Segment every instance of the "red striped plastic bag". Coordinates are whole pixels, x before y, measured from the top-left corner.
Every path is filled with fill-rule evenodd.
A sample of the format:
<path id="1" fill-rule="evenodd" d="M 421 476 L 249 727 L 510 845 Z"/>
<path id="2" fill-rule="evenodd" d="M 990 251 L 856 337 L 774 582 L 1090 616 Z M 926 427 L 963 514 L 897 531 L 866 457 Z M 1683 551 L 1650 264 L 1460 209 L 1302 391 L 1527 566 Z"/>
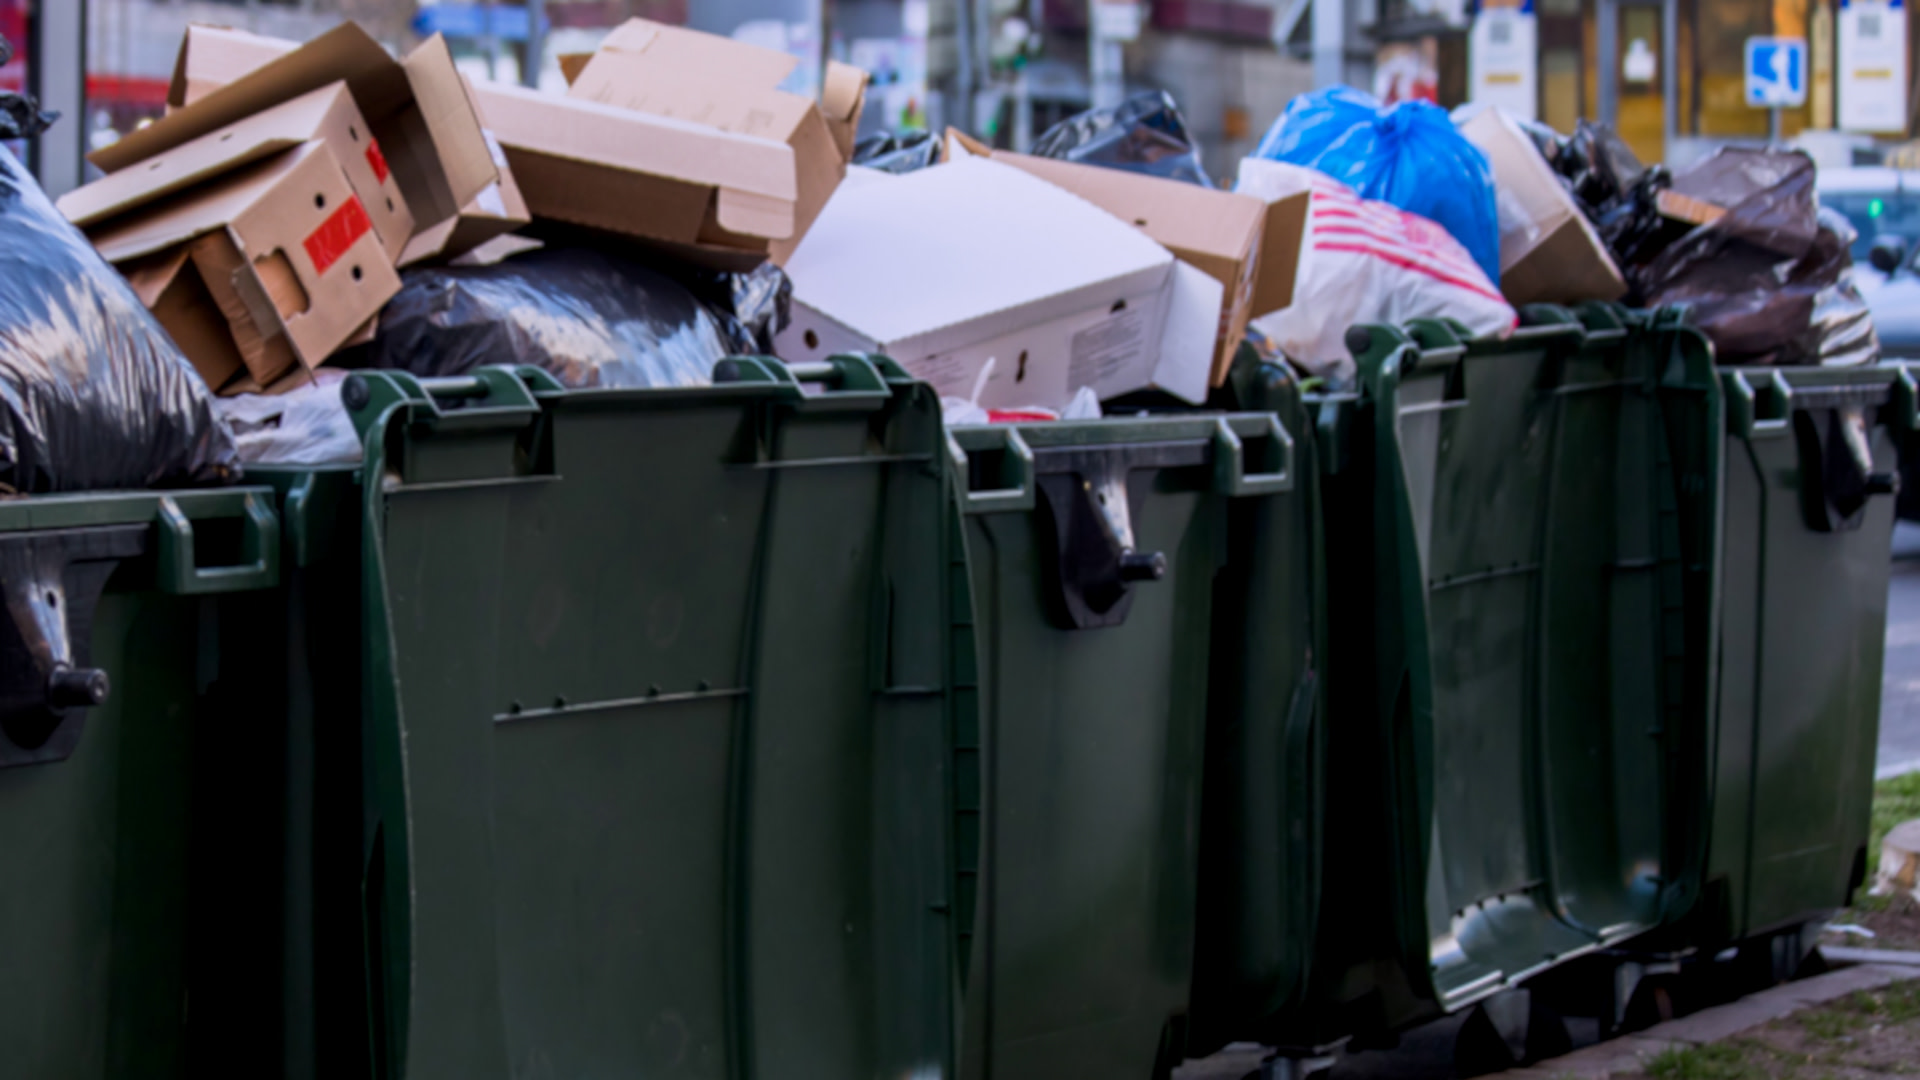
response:
<path id="1" fill-rule="evenodd" d="M 1309 372 L 1343 382 L 1351 379 L 1355 367 L 1344 342 L 1347 329 L 1360 324 L 1400 325 L 1417 318 L 1444 317 L 1462 322 L 1476 336 L 1507 336 L 1517 323 L 1517 315 L 1462 245 L 1438 224 L 1385 203 L 1361 198 L 1351 188 L 1316 170 L 1262 159 L 1242 160 L 1236 191 L 1271 200 L 1310 191 L 1309 227 L 1302 245 L 1292 304 L 1278 312 L 1261 314 L 1253 323 L 1292 361 Z"/>

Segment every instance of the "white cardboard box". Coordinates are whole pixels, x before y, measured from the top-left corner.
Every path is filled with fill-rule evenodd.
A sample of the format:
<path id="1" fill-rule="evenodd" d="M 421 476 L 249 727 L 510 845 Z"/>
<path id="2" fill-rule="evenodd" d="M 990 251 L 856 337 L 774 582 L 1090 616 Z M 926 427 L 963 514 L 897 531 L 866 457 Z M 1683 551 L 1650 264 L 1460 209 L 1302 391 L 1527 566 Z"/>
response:
<path id="1" fill-rule="evenodd" d="M 1206 397 L 1223 291 L 1219 282 L 1177 258 L 1132 226 L 1072 193 L 1004 164 L 970 158 L 900 176 L 849 175 L 785 268 L 794 283 L 794 320 L 776 340 L 776 351 L 788 362 L 819 360 L 838 352 L 871 351 L 889 355 L 945 396 L 968 397 L 989 357 L 997 361 L 978 403 L 990 408 L 1063 407 L 1083 384 L 1103 399 L 1154 387 L 1196 404 Z"/>

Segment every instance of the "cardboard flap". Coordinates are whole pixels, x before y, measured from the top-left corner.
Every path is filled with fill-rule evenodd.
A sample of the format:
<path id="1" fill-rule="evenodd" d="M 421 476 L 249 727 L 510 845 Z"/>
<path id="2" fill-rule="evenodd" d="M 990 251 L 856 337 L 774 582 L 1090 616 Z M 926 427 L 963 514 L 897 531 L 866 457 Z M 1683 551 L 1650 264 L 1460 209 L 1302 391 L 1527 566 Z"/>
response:
<path id="1" fill-rule="evenodd" d="M 1300 258 L 1306 232 L 1311 195 L 1306 191 L 1268 202 L 1253 292 L 1252 316 L 1257 317 L 1284 309 L 1292 304 Z"/>
<path id="2" fill-rule="evenodd" d="M 148 207 L 139 212 L 121 215 L 120 219 L 90 233 L 90 239 L 105 260 L 115 264 L 156 253 L 224 226 L 294 169 L 303 157 L 315 150 L 318 144 L 304 144 L 277 156 L 243 168 L 217 179 L 195 192 L 190 199 L 176 199 Z"/>
<path id="3" fill-rule="evenodd" d="M 717 35 L 633 17 L 613 29 L 602 42 L 595 57 L 623 56 L 641 62 L 636 66 L 664 73 L 670 79 L 707 83 L 721 83 L 749 91 L 774 91 L 800 64 L 796 56 Z"/>
<path id="4" fill-rule="evenodd" d="M 598 53 L 567 92 L 570 98 L 613 106 L 655 116 L 680 119 L 734 133 L 784 141 L 818 110 L 814 104 L 795 95 L 757 89 L 726 79 L 715 80 L 710 74 L 698 78 L 619 53 Z"/>
<path id="5" fill-rule="evenodd" d="M 186 246 L 179 246 L 164 254 L 123 269 L 129 285 L 145 307 L 152 309 L 186 266 L 188 255 Z"/>
<path id="6" fill-rule="evenodd" d="M 373 38 L 353 22 L 344 22 L 332 30 L 246 74 L 88 156 L 88 160 L 106 172 L 115 172 L 229 125 L 259 111 L 342 80 L 347 82 L 362 111 L 372 120 L 390 110 L 410 95 L 406 73 Z"/>
<path id="7" fill-rule="evenodd" d="M 721 131 L 685 120 L 639 113 L 591 101 L 545 95 L 525 88 L 496 84 L 474 85 L 489 127 L 509 151 L 528 152 L 615 169 L 641 172 L 696 184 L 706 184 L 750 194 L 791 201 L 797 197 L 792 149 L 780 141 Z"/>
<path id="8" fill-rule="evenodd" d="M 850 161 L 865 101 L 866 90 L 870 77 L 865 70 L 837 61 L 829 61 L 823 80 L 820 109 L 827 122 L 842 161 Z"/>
<path id="9" fill-rule="evenodd" d="M 320 135 L 331 110 L 339 103 L 345 84 L 336 83 L 245 118 L 224 129 L 200 137 L 143 162 L 140 168 L 120 171 L 66 194 L 57 204 L 70 221 L 84 228 L 251 162 L 291 148 Z"/>
<path id="10" fill-rule="evenodd" d="M 69 192 L 56 201 L 57 208 L 77 227 L 87 228 L 134 210 L 226 172 L 302 145 L 305 140 L 285 135 L 256 133 L 215 147 L 202 147 L 203 139 L 151 160 L 156 170 L 125 170 Z"/>
<path id="11" fill-rule="evenodd" d="M 1172 287 L 1168 300 L 1168 309 L 1159 346 L 1159 359 L 1154 369 L 1153 382 L 1162 389 L 1192 404 L 1202 404 L 1206 399 L 1214 367 L 1219 318 L 1224 298 L 1224 287 L 1217 279 L 1183 262 L 1175 262 Z"/>
<path id="12" fill-rule="evenodd" d="M 181 108 L 275 59 L 298 48 L 298 43 L 221 26 L 190 24 L 183 37 L 169 89 L 167 103 L 171 109 Z"/>
<path id="13" fill-rule="evenodd" d="M 558 62 L 564 79 L 570 87 L 592 59 L 593 53 L 570 53 L 559 55 Z"/>
<path id="14" fill-rule="evenodd" d="M 481 129 L 478 113 L 443 37 L 437 33 L 401 60 L 418 110 L 426 126 L 456 206 L 464 206 L 490 185 L 498 182 L 500 175 Z"/>

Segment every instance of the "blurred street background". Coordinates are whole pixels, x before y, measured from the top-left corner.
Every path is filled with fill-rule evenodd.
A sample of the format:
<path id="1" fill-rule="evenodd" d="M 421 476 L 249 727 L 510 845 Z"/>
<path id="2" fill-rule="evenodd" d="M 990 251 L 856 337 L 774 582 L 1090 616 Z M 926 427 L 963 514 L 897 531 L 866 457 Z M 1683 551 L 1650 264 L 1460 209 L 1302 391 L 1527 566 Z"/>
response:
<path id="1" fill-rule="evenodd" d="M 81 180 L 83 151 L 105 145 L 162 111 L 183 26 L 203 21 L 304 41 L 347 16 L 396 49 L 437 31 L 446 34 L 468 75 L 542 85 L 560 85 L 559 55 L 591 50 L 608 29 L 633 15 L 723 33 L 801 56 L 795 90 L 817 81 L 826 58 L 845 60 L 873 72 L 874 87 L 862 132 L 954 125 L 999 145 L 1021 150 L 1053 121 L 1140 89 L 1167 89 L 1180 104 L 1212 173 L 1227 175 L 1293 96 L 1342 81 L 1371 90 L 1384 99 L 1427 98 L 1446 106 L 1481 100 L 1568 131 L 1582 118 L 1612 124 L 1641 158 L 1680 167 L 1725 142 L 1778 136 L 1801 141 L 1826 167 L 1878 162 L 1904 142 L 1913 123 L 1909 56 L 1916 27 L 1899 0 L 1000 0 L 532 0 L 523 3 L 390 0 L 0 0 L 0 30 L 18 49 L 0 74 L 0 85 L 32 88 L 48 106 L 85 122 L 59 125 L 28 151 L 55 195 Z M 1774 106 L 1757 106 L 1750 91 L 1753 42 L 1800 41 L 1806 70 L 1779 73 L 1799 88 Z"/>

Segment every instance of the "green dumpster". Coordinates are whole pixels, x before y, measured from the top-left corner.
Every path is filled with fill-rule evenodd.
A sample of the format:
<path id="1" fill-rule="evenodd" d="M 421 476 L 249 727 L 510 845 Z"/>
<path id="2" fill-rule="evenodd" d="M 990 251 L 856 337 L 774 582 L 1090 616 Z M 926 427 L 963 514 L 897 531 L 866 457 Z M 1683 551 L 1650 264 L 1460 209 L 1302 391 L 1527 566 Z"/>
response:
<path id="1" fill-rule="evenodd" d="M 954 635 L 956 696 L 977 699 L 977 726 L 958 729 L 956 776 L 979 775 L 980 789 L 962 793 L 961 872 L 975 871 L 960 1074 L 965 1077 L 1147 1076 L 1181 1059 L 1192 988 L 1204 763 L 1209 735 L 1211 660 L 1242 642 L 1214 640 L 1217 593 L 1226 587 L 1236 503 L 1265 501 L 1293 489 L 1292 438 L 1271 413 L 955 428 L 950 436 L 960 490 L 965 559 L 953 566 L 959 621 Z M 1284 727 L 1296 685 L 1258 687 L 1275 729 Z M 1282 655 L 1275 667 L 1291 675 L 1305 658 Z M 1283 634 L 1261 638 L 1261 645 L 1287 649 Z M 1272 617 L 1305 620 L 1311 613 L 1293 609 Z"/>
<path id="2" fill-rule="evenodd" d="M 0 583 L 6 598 L 0 719 L 0 844 L 8 869 L 0 914 L 0 1074 L 23 1077 L 106 1078 L 208 1075 L 231 1066 L 237 990 L 224 983 L 221 958 L 235 947 L 223 916 L 236 899 L 221 891 L 235 864 L 250 859 L 251 822 L 218 801 L 253 763 L 239 750 L 255 721 L 254 704 L 237 690 L 235 662 L 213 644 L 237 617 L 240 596 L 275 586 L 279 568 L 279 524 L 270 490 L 251 488 L 34 497 L 0 502 Z M 196 824 L 218 818 L 230 827 L 195 831 Z"/>
<path id="3" fill-rule="evenodd" d="M 1309 411 L 1298 382 L 1285 367 L 1258 363 L 1251 349 L 1244 348 L 1216 402 L 1230 409 L 1270 413 L 1294 438 L 1292 490 L 1264 498 L 1229 500 L 1226 564 L 1216 579 L 1197 887 L 1195 956 L 1186 1053 L 1198 1057 L 1233 1041 L 1282 1042 L 1304 997 L 1318 913 L 1321 861 L 1326 583 L 1318 495 L 1319 470 Z"/>
<path id="4" fill-rule="evenodd" d="M 369 451 L 361 474 L 289 471 L 273 478 L 287 506 L 296 575 L 281 599 L 294 631 L 260 649 L 342 661 L 333 634 L 353 643 L 350 670 L 296 672 L 280 690 L 308 701 L 291 727 L 314 747 L 314 776 L 288 775 L 292 864 L 312 867 L 312 912 L 296 912 L 304 886 L 289 876 L 290 989 L 316 1003 L 289 1038 L 315 1075 L 500 1077 L 614 1075 L 773 1076 L 797 1069 L 835 1076 L 941 1075 L 951 1072 L 957 976 L 952 850 L 951 702 L 946 680 L 949 485 L 937 398 L 885 360 L 842 358 L 799 371 L 816 393 L 774 361 L 727 360 L 710 388 L 565 391 L 535 370 L 488 369 L 453 381 L 365 372 L 343 390 Z M 351 988 L 349 965 L 366 973 L 355 1065 Z M 360 698 L 344 711 L 339 678 Z"/>
<path id="5" fill-rule="evenodd" d="M 1671 368 L 1632 343 L 1647 316 L 1597 304 L 1579 311 L 1531 307 L 1508 340 L 1470 340 L 1446 322 L 1355 329 L 1350 338 L 1361 371 L 1358 393 L 1325 397 L 1320 420 L 1328 574 L 1329 670 L 1324 890 L 1309 1004 L 1296 1012 L 1293 1045 L 1320 1046 L 1347 1034 L 1385 1031 L 1470 1004 L 1553 966 L 1656 927 L 1679 899 L 1667 879 L 1674 720 L 1699 709 L 1705 688 L 1686 674 L 1704 630 L 1686 607 L 1701 571 L 1683 558 L 1680 492 L 1707 486 L 1689 473 L 1676 433 L 1700 429 L 1710 404 L 1705 366 Z"/>
<path id="6" fill-rule="evenodd" d="M 1718 567 L 1716 700 L 1704 726 L 1711 751 L 1696 779 L 1702 793 L 1703 889 L 1685 943 L 1711 949 L 1743 939 L 1757 939 L 1783 978 L 1818 938 L 1799 931 L 1848 903 L 1875 853 L 1866 851 L 1877 739 L 1899 445 L 1918 428 L 1914 377 L 1902 366 L 1858 368 L 1716 369 L 1725 412 L 1724 433 L 1713 436 L 1720 455 L 1718 528 L 1706 545 Z M 1660 344 L 1680 362 L 1711 360 L 1711 348 L 1699 332 L 1674 324 Z"/>

